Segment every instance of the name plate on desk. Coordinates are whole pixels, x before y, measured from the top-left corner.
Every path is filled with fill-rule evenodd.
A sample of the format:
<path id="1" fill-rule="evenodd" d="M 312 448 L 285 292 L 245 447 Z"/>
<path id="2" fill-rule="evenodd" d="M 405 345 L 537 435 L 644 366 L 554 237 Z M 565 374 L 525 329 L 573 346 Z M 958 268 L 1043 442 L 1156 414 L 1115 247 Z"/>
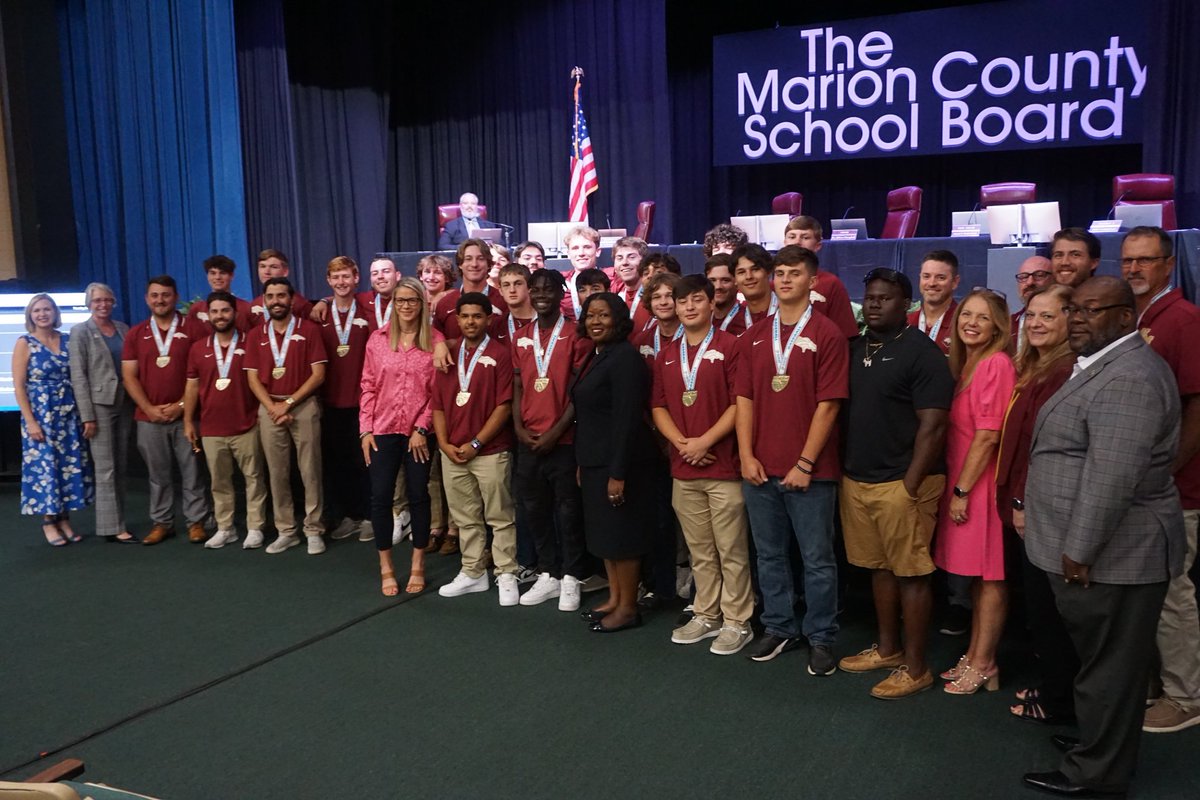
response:
<path id="1" fill-rule="evenodd" d="M 951 238 L 976 237 L 981 236 L 981 225 L 977 224 L 952 225 Z"/>
<path id="2" fill-rule="evenodd" d="M 831 235 L 831 241 L 853 241 L 857 239 L 858 230 L 853 228 L 849 228 L 847 229 L 833 229 Z"/>
<path id="3" fill-rule="evenodd" d="M 1089 232 L 1096 234 L 1103 233 L 1117 233 L 1121 231 L 1122 227 L 1122 221 L 1118 219 L 1109 220 L 1105 219 L 1102 220 L 1094 220 L 1090 225 Z"/>

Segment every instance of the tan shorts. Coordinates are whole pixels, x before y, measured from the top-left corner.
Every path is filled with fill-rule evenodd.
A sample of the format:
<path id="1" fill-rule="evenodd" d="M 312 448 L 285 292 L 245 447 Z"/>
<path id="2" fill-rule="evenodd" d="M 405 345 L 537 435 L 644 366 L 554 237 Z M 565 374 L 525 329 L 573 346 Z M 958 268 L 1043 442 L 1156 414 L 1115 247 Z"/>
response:
<path id="1" fill-rule="evenodd" d="M 876 484 L 859 482 L 846 477 L 842 478 L 840 488 L 840 510 L 847 557 L 851 564 L 869 569 L 890 571 L 901 577 L 914 577 L 930 574 L 935 570 L 929 548 L 937 520 L 939 501 L 943 493 L 946 479 L 944 475 L 930 475 L 922 482 L 916 501 L 908 495 L 902 480 Z"/>

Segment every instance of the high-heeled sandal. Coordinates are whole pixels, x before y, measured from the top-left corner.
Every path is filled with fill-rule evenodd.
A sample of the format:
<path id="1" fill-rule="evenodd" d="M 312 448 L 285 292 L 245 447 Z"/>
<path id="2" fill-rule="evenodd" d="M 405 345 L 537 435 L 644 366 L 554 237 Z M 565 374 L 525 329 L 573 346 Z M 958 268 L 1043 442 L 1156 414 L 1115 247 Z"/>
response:
<path id="1" fill-rule="evenodd" d="M 940 674 L 940 678 L 947 681 L 954 681 L 960 678 L 971 665 L 965 653 L 960 658 L 956 665 L 945 671 Z"/>
<path id="2" fill-rule="evenodd" d="M 44 522 L 42 526 L 44 536 L 48 544 L 54 547 L 62 547 L 68 545 L 68 539 L 61 534 L 55 522 L 51 521 L 49 522 Z"/>
<path id="3" fill-rule="evenodd" d="M 59 517 L 56 522 L 56 526 L 62 535 L 71 543 L 78 543 L 83 541 L 83 536 L 73 529 L 68 518 L 63 517 Z"/>
<path id="4" fill-rule="evenodd" d="M 381 572 L 382 585 L 381 589 L 384 596 L 389 597 L 393 597 L 399 595 L 399 590 L 394 571 Z"/>
<path id="5" fill-rule="evenodd" d="M 997 691 L 999 687 L 999 673 L 998 668 L 994 668 L 990 674 L 986 674 L 972 666 L 968 665 L 961 677 L 944 686 L 944 692 L 955 695 L 967 695 L 974 694 L 982 688 L 986 691 Z"/>
<path id="6" fill-rule="evenodd" d="M 424 569 L 410 569 L 410 577 L 405 589 L 405 593 L 414 594 L 422 592 L 426 588 Z"/>

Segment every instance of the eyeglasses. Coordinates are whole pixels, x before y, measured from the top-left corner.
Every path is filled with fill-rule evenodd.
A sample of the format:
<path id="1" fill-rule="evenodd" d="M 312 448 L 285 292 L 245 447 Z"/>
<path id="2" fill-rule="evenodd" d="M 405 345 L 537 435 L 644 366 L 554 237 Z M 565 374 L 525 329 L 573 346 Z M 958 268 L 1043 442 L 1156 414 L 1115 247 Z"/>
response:
<path id="1" fill-rule="evenodd" d="M 1063 308 L 1069 317 L 1082 313 L 1088 319 L 1094 319 L 1099 316 L 1102 312 L 1113 309 L 1122 308 L 1127 308 L 1132 309 L 1133 307 L 1123 303 L 1100 306 L 1090 307 L 1070 305 Z"/>
<path id="2" fill-rule="evenodd" d="M 1145 256 L 1121 258 L 1119 262 L 1122 268 L 1129 268 L 1135 265 L 1139 268 L 1146 268 L 1151 266 L 1156 262 L 1167 257 L 1160 254 L 1160 256 Z"/>
<path id="3" fill-rule="evenodd" d="M 1019 273 L 1014 276 L 1017 283 L 1026 283 L 1032 280 L 1040 282 L 1049 278 L 1054 274 L 1052 272 L 1044 270 L 1038 270 L 1033 272 L 1023 273 Z"/>
<path id="4" fill-rule="evenodd" d="M 991 294 L 1007 302 L 1007 297 L 1005 293 L 986 286 L 973 286 L 970 292 L 979 292 Z"/>
<path id="5" fill-rule="evenodd" d="M 415 306 L 421 304 L 421 299 L 416 297 L 394 297 L 394 304 L 397 306 Z"/>

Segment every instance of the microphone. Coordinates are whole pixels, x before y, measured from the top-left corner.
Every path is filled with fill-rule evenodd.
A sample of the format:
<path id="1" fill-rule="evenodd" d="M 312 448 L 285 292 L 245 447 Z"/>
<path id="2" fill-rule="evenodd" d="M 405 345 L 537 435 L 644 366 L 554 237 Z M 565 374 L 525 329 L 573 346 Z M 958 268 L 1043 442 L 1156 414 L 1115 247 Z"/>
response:
<path id="1" fill-rule="evenodd" d="M 844 220 L 848 218 L 848 214 L 855 208 L 852 204 L 845 209 L 845 210 L 841 218 Z"/>
<path id="2" fill-rule="evenodd" d="M 493 222 L 496 226 L 506 231 L 510 232 L 515 231 L 514 227 L 505 223 L 494 221 Z"/>
<path id="3" fill-rule="evenodd" d="M 606 223 L 608 228 L 611 229 L 613 228 L 611 221 L 610 215 L 606 213 Z"/>
<path id="4" fill-rule="evenodd" d="M 1120 195 L 1114 203 L 1105 219 L 1113 219 L 1115 214 L 1115 209 L 1120 203 L 1127 195 L 1130 192 L 1127 190 Z"/>
<path id="5" fill-rule="evenodd" d="M 975 224 L 977 219 L 976 214 L 980 209 L 980 203 L 976 202 L 971 212 L 971 214 L 968 218 L 968 224 Z"/>

